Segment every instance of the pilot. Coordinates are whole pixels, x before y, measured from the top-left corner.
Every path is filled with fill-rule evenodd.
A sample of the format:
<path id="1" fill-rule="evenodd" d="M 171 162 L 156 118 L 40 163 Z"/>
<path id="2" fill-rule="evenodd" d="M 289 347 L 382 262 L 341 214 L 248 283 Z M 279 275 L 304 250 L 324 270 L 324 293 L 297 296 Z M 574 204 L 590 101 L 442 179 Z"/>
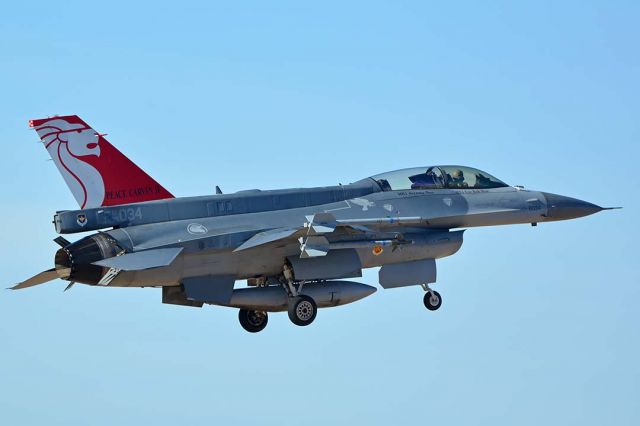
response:
<path id="1" fill-rule="evenodd" d="M 468 187 L 468 185 L 465 181 L 463 171 L 459 169 L 456 169 L 449 175 L 450 179 L 450 187 L 455 188 L 464 188 Z"/>

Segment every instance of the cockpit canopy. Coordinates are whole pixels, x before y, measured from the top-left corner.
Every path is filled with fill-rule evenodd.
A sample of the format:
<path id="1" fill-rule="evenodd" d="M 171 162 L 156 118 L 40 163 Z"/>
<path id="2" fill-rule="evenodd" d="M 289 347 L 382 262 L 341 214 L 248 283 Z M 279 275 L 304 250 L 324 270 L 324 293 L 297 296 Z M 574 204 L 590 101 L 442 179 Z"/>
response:
<path id="1" fill-rule="evenodd" d="M 372 177 L 381 187 L 385 191 L 431 189 L 483 189 L 507 187 L 508 185 L 489 174 L 480 170 L 469 167 L 459 166 L 429 166 L 431 167 L 412 168 L 399 170 L 380 174 Z"/>

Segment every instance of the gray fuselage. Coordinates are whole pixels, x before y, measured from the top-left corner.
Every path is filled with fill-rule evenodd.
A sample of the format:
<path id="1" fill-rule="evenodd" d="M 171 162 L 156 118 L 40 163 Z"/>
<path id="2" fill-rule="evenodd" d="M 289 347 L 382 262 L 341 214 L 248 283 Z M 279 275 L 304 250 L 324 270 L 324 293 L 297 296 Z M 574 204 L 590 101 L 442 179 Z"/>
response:
<path id="1" fill-rule="evenodd" d="M 169 266 L 120 272 L 109 282 L 109 286 L 178 286 L 185 278 L 212 275 L 234 276 L 236 280 L 280 275 L 284 261 L 292 256 L 300 256 L 301 246 L 297 238 L 301 233 L 241 251 L 233 251 L 258 233 L 271 229 L 303 227 L 309 216 L 320 213 L 330 213 L 340 222 L 366 225 L 364 233 L 342 233 L 329 239 L 334 246 L 350 247 L 357 252 L 362 268 L 367 268 L 422 259 L 436 259 L 454 254 L 462 245 L 462 232 L 452 229 L 494 225 L 532 223 L 569 218 L 551 215 L 548 198 L 551 194 L 511 187 L 480 189 L 383 190 L 374 179 L 366 179 L 353 184 L 319 188 L 269 191 L 247 191 L 234 194 L 174 199 L 77 211 L 57 212 L 55 219 L 57 231 L 65 233 L 112 227 L 116 228 L 99 234 L 117 243 L 118 249 L 112 251 L 111 256 L 117 255 L 119 249 L 127 253 L 163 248 L 181 247 L 180 254 Z M 372 252 L 373 241 L 388 235 L 401 236 L 408 243 L 377 253 Z M 88 284 L 96 284 L 96 278 L 83 280 Z M 69 277 L 83 283 L 82 277 Z M 98 280 L 108 271 L 102 270 Z"/>

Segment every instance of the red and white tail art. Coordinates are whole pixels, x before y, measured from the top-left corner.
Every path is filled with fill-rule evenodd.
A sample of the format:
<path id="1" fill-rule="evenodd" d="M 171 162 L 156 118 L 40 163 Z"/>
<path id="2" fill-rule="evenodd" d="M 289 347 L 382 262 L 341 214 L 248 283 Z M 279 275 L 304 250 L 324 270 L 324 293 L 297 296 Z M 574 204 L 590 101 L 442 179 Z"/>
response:
<path id="1" fill-rule="evenodd" d="M 76 115 L 31 120 L 29 124 L 37 132 L 78 203 L 82 209 L 95 207 L 117 205 L 171 198 L 174 196 L 137 166 L 107 141 L 102 135 L 98 133 Z"/>

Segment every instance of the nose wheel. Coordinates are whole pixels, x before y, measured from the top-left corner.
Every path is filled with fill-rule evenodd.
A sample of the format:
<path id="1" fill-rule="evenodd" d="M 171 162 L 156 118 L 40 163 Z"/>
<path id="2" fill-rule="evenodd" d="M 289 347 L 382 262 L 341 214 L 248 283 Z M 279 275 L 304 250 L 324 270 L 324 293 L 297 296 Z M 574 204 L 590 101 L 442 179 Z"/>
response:
<path id="1" fill-rule="evenodd" d="M 426 292 L 423 299 L 423 302 L 426 308 L 431 311 L 434 311 L 439 309 L 442 303 L 442 298 L 440 294 L 436 291 L 430 289 L 428 285 L 422 285 Z"/>
<path id="2" fill-rule="evenodd" d="M 242 327 L 247 331 L 251 333 L 256 333 L 262 331 L 266 326 L 268 322 L 268 316 L 267 312 L 262 311 L 258 311 L 243 309 L 239 309 L 239 321 Z"/>

